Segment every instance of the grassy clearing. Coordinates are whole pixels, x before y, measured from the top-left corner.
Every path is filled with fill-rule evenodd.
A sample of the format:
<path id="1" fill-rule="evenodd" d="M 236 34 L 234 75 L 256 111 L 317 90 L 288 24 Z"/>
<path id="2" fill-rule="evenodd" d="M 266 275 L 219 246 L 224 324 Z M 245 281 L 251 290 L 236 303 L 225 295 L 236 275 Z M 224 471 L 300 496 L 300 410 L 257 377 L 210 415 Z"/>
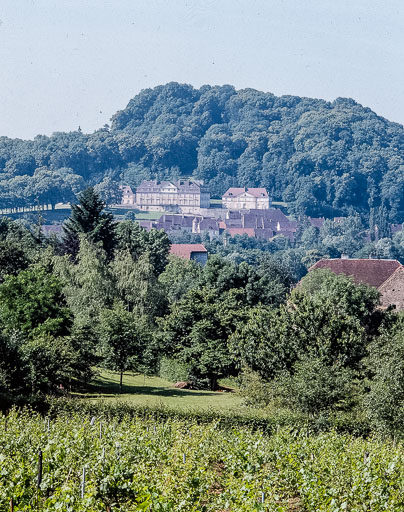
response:
<path id="1" fill-rule="evenodd" d="M 171 382 L 158 377 L 152 377 L 141 375 L 125 374 L 123 380 L 123 393 L 119 395 L 119 374 L 112 372 L 102 371 L 98 378 L 89 386 L 88 392 L 78 395 L 93 400 L 102 400 L 108 402 L 124 401 L 132 405 L 143 406 L 158 406 L 162 405 L 174 409 L 187 409 L 229 411 L 240 411 L 242 407 L 242 399 L 237 393 L 217 392 L 175 389 Z"/>
<path id="2" fill-rule="evenodd" d="M 0 216 L 4 216 L 9 217 L 15 220 L 22 219 L 27 219 L 33 223 L 37 223 L 39 213 L 41 214 L 42 224 L 60 224 L 71 215 L 71 210 L 69 205 L 64 205 L 60 204 L 56 206 L 55 210 L 41 210 L 40 213 L 38 210 L 10 213 L 12 212 L 6 211 L 1 213 Z"/>
<path id="3" fill-rule="evenodd" d="M 149 211 L 139 212 L 135 214 L 137 220 L 158 220 L 163 214 L 168 212 L 154 211 Z M 113 214 L 116 220 L 124 220 L 126 213 L 136 211 L 135 209 L 129 208 L 121 207 L 110 207 L 106 210 Z"/>
<path id="4" fill-rule="evenodd" d="M 282 207 L 287 208 L 287 206 L 288 206 L 286 202 L 278 201 L 272 201 L 272 205 L 276 207 Z"/>
<path id="5" fill-rule="evenodd" d="M 168 213 L 166 212 L 154 211 L 151 211 L 147 212 L 141 212 L 136 214 L 136 219 L 141 220 L 158 220 L 164 213 Z"/>

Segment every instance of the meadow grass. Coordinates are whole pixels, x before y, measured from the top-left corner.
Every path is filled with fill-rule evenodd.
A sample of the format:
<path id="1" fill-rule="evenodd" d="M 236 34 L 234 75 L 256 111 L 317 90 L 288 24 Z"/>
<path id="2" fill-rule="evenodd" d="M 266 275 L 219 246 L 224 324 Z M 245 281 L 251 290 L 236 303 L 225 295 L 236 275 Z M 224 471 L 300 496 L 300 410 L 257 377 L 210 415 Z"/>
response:
<path id="1" fill-rule="evenodd" d="M 156 211 L 144 211 L 146 212 L 141 212 L 136 214 L 136 219 L 139 220 L 158 220 L 166 212 Z"/>
<path id="2" fill-rule="evenodd" d="M 78 394 L 82 397 L 93 400 L 102 400 L 108 402 L 123 401 L 132 405 L 147 406 L 163 405 L 172 409 L 181 409 L 229 411 L 240 411 L 242 407 L 242 398 L 235 392 L 216 392 L 197 390 L 187 390 L 174 388 L 173 383 L 156 376 L 147 376 L 136 374 L 125 373 L 123 379 L 123 387 L 122 394 L 119 394 L 119 374 L 103 370 L 95 380 L 90 384 L 86 393 Z"/>

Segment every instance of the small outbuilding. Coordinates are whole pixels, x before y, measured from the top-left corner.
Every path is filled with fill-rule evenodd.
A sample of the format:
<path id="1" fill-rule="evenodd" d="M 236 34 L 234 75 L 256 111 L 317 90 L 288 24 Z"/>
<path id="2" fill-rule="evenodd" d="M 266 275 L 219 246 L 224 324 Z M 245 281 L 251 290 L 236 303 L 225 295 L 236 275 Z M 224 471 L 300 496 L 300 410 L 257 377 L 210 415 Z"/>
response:
<path id="1" fill-rule="evenodd" d="M 184 259 L 197 261 L 199 264 L 205 265 L 208 257 L 208 253 L 205 247 L 201 244 L 172 244 L 170 250 L 170 254 Z"/>

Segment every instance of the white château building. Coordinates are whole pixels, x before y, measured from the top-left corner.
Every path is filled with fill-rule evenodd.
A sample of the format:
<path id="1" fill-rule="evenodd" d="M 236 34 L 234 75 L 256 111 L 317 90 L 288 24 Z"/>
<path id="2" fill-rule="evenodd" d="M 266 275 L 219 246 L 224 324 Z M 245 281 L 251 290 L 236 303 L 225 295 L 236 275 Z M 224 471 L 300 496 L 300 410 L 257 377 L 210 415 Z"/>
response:
<path id="1" fill-rule="evenodd" d="M 222 202 L 223 208 L 231 210 L 268 209 L 270 206 L 270 200 L 267 192 L 265 188 L 229 188 L 222 197 Z"/>
<path id="2" fill-rule="evenodd" d="M 152 180 L 148 181 L 143 181 L 137 188 L 135 194 L 132 190 L 130 186 L 122 186 L 122 205 L 135 207 L 141 210 L 158 211 L 174 211 L 180 207 L 182 212 L 194 208 L 209 208 L 210 204 L 210 194 L 208 188 L 204 186 L 202 182 L 198 181 L 183 180 L 173 181 L 163 181 Z"/>

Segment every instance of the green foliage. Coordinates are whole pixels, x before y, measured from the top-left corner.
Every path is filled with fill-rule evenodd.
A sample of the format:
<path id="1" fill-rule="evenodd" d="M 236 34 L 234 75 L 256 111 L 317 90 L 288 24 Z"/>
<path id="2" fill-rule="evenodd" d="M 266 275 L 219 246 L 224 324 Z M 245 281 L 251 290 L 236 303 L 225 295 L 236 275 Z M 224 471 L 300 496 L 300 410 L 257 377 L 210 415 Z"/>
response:
<path id="1" fill-rule="evenodd" d="M 175 302 L 182 298 L 189 290 L 198 286 L 198 282 L 203 271 L 201 265 L 192 260 L 185 260 L 172 255 L 163 273 L 159 277 L 159 282 L 163 285 L 168 301 L 171 303 Z"/>
<path id="2" fill-rule="evenodd" d="M 268 409 L 278 406 L 292 418 L 310 415 L 315 428 L 349 424 L 351 429 L 363 432 L 367 420 L 373 429 L 397 438 L 402 435 L 402 326 L 395 313 L 377 310 L 379 295 L 376 289 L 354 283 L 352 279 L 326 271 L 312 271 L 291 291 L 293 284 L 307 270 L 302 262 L 322 254 L 327 236 L 332 238 L 327 250 L 336 251 L 339 229 L 327 222 L 324 229 L 314 233 L 316 248 L 312 254 L 303 247 L 292 249 L 277 244 L 265 246 L 266 253 L 243 238 L 221 246 L 217 239 L 210 242 L 217 252 L 204 267 L 168 256 L 169 242 L 166 234 L 152 230 L 148 232 L 129 220 L 116 225 L 113 251 L 107 254 L 102 240 L 94 241 L 90 231 L 77 233 L 79 243 L 76 257 L 54 255 L 53 247 L 39 244 L 21 224 L 0 220 L 0 258 L 4 254 L 0 275 L 5 280 L 0 286 L 0 383 L 6 400 L 29 395 L 34 396 L 87 386 L 95 374 L 97 365 L 119 371 L 121 376 L 125 370 L 151 374 L 159 369 L 172 379 L 190 380 L 195 388 L 217 389 L 219 377 L 236 377 L 244 371 L 244 395 L 250 404 Z M 88 208 L 79 207 L 79 218 L 90 226 L 98 214 L 103 218 L 103 204 L 92 191 L 83 195 Z M 358 218 L 352 216 L 345 227 L 353 234 L 359 225 Z M 373 249 L 385 243 L 383 239 L 372 244 Z M 401 246 L 400 235 L 396 235 L 393 243 Z M 307 226 L 297 236 L 303 241 Z M 24 244 L 19 253 L 18 240 Z"/>
<path id="3" fill-rule="evenodd" d="M 47 269 L 37 265 L 21 271 L 18 275 L 6 277 L 4 283 L 0 285 L 0 319 L 5 329 L 10 332 L 17 330 L 29 337 L 34 337 L 41 333 L 48 333 L 56 336 L 66 334 L 71 324 L 71 314 L 63 295 L 61 282 L 53 275 L 48 273 Z"/>
<path id="4" fill-rule="evenodd" d="M 259 374 L 253 371 L 249 368 L 245 366 L 239 378 L 241 382 L 241 386 L 240 393 L 243 398 L 245 405 L 259 408 L 266 407 L 272 403 L 274 399 L 273 386 L 267 381 L 261 378 Z"/>
<path id="5" fill-rule="evenodd" d="M 342 254 L 352 257 L 361 247 L 364 227 L 358 215 L 350 216 L 338 220 L 338 222 L 326 219 L 320 230 L 320 240 L 326 252 L 333 253 Z"/>
<path id="6" fill-rule="evenodd" d="M 120 372 L 120 387 L 122 390 L 122 375 L 127 369 L 138 370 L 141 364 L 146 359 L 142 356 L 147 352 L 147 346 L 150 339 L 149 327 L 145 318 L 127 310 L 122 302 L 116 302 L 111 310 L 106 309 L 101 312 L 99 330 L 100 336 L 102 343 L 103 361 L 106 367 Z"/>
<path id="7" fill-rule="evenodd" d="M 402 222 L 404 218 L 404 202 L 402 191 L 404 182 L 403 147 L 403 127 L 378 116 L 351 99 L 339 98 L 332 102 L 307 98 L 275 95 L 250 89 L 238 90 L 229 85 L 193 87 L 173 82 L 143 91 L 129 101 L 127 107 L 113 115 L 111 129 L 104 127 L 91 134 L 84 134 L 80 131 L 66 133 L 58 132 L 49 137 L 41 135 L 30 141 L 5 138 L 0 139 L 0 207 L 13 208 L 64 201 L 68 202 L 86 184 L 96 184 L 107 202 L 114 201 L 110 180 L 126 183 L 136 187 L 142 179 L 165 178 L 193 175 L 208 182 L 213 195 L 218 198 L 230 186 L 262 186 L 270 190 L 275 200 L 282 200 L 288 203 L 292 213 L 328 217 L 349 215 L 354 211 L 368 219 L 370 211 L 384 234 L 388 225 L 383 222 L 387 214 L 389 221 Z M 337 248 L 351 249 L 356 242 L 340 240 Z"/>
<path id="8" fill-rule="evenodd" d="M 97 360 L 94 355 L 94 346 L 88 336 L 83 337 L 83 332 L 75 330 L 70 336 L 53 336 L 48 333 L 40 332 L 30 338 L 25 337 L 15 332 L 10 334 L 4 333 L 0 336 L 0 381 L 2 385 L 2 391 L 7 391 L 16 395 L 33 395 L 57 392 L 61 389 L 72 389 L 72 379 L 81 382 L 85 382 L 94 375 L 93 366 Z"/>
<path id="9" fill-rule="evenodd" d="M 235 359 L 240 366 L 247 366 L 253 371 L 252 378 L 248 373 L 244 393 L 248 403 L 267 403 L 279 401 L 294 410 L 317 415 L 324 411 L 328 414 L 335 409 L 353 409 L 361 391 L 356 382 L 371 334 L 376 334 L 383 316 L 375 311 L 379 296 L 377 290 L 362 285 L 357 287 L 350 278 L 335 275 L 328 271 L 313 271 L 305 277 L 297 288 L 293 290 L 286 304 L 276 309 L 260 306 L 249 310 L 246 321 L 238 325 L 230 340 Z"/>
<path id="10" fill-rule="evenodd" d="M 277 378 L 273 383 L 272 393 L 275 399 L 279 399 L 294 409 L 310 414 L 318 414 L 324 411 L 330 412 L 337 406 L 342 407 L 349 402 L 353 393 L 354 384 L 353 386 L 354 374 L 352 370 L 341 365 L 338 361 L 330 365 L 329 363 L 321 358 L 309 356 L 310 357 L 303 357 L 294 365 L 293 374 L 284 373 Z"/>
<path id="11" fill-rule="evenodd" d="M 99 316 L 102 309 L 111 305 L 114 297 L 113 278 L 109 267 L 107 264 L 107 256 L 104 250 L 99 245 L 95 245 L 88 240 L 85 236 L 81 236 L 77 258 L 77 263 L 73 262 L 67 255 L 62 257 L 54 257 L 55 274 L 59 277 L 63 284 L 63 290 L 68 304 L 74 316 L 75 324 L 82 326 L 90 326 L 95 328 L 99 320 Z"/>
<path id="12" fill-rule="evenodd" d="M 159 370 L 159 376 L 171 382 L 183 381 L 187 381 L 189 374 L 189 368 L 186 364 L 182 363 L 177 360 L 172 358 L 162 357 L 160 361 Z"/>
<path id="13" fill-rule="evenodd" d="M 301 344 L 299 337 L 294 335 L 293 321 L 290 317 L 288 309 L 283 307 L 277 310 L 262 306 L 258 306 L 249 310 L 246 320 L 238 324 L 236 329 L 230 340 L 231 348 L 239 367 L 247 366 L 267 380 L 273 379 L 276 374 L 285 370 L 291 371 L 292 367 L 298 356 Z"/>
<path id="14" fill-rule="evenodd" d="M 169 250 L 170 246 L 170 242 L 165 232 L 153 229 L 148 232 L 137 223 L 132 221 L 124 221 L 119 223 L 116 229 L 117 243 L 117 250 L 129 251 L 135 262 L 142 255 L 147 253 L 156 275 L 159 275 L 164 269 L 167 263 Z"/>
<path id="15" fill-rule="evenodd" d="M 243 310 L 241 300 L 241 292 L 233 290 L 218 296 L 217 289 L 205 287 L 197 290 L 191 290 L 180 300 L 170 306 L 170 313 L 160 322 L 162 350 L 170 356 L 174 355 L 189 366 L 189 379 L 197 386 L 208 386 L 212 389 L 216 388 L 218 378 L 229 373 L 234 365 L 228 342 L 229 335 L 234 331 L 237 320 L 243 316 Z"/>
<path id="16" fill-rule="evenodd" d="M 259 303 L 270 305 L 279 305 L 284 301 L 291 285 L 292 279 L 286 268 L 282 264 L 271 258 L 262 258 L 260 264 L 255 268 L 244 262 L 237 264 L 232 263 L 225 259 L 213 255 L 208 261 L 200 275 L 199 281 L 199 285 L 215 288 L 219 295 L 232 289 L 238 289 L 244 303 L 250 305 L 255 305 Z"/>
<path id="17" fill-rule="evenodd" d="M 307 274 L 301 281 L 299 285 L 299 290 L 306 292 L 317 299 L 321 302 L 325 302 L 330 301 L 337 305 L 339 310 L 347 315 L 353 316 L 360 320 L 362 325 L 367 326 L 371 323 L 374 311 L 379 302 L 380 293 L 374 288 L 363 284 L 355 284 L 352 277 L 346 276 L 342 274 L 337 275 L 327 269 L 318 269 Z"/>
<path id="18" fill-rule="evenodd" d="M 24 391 L 25 384 L 22 377 L 25 375 L 25 367 L 20 349 L 22 340 L 20 335 L 16 333 L 9 335 L 5 333 L 0 333 L 0 391 L 5 392 L 3 391 L 18 393 Z"/>
<path id="19" fill-rule="evenodd" d="M 72 375 L 72 363 L 74 359 L 71 345 L 63 337 L 54 337 L 47 335 L 40 335 L 22 344 L 21 348 L 22 358 L 24 365 L 24 380 L 30 388 L 32 394 L 43 392 L 48 392 L 54 390 L 57 386 L 62 385 L 67 388 Z"/>
<path id="20" fill-rule="evenodd" d="M 21 270 L 26 269 L 29 263 L 29 260 L 25 252 L 17 244 L 12 242 L 0 241 L 0 283 L 4 282 L 5 277 L 8 275 L 15 275 Z"/>
<path id="21" fill-rule="evenodd" d="M 76 324 L 73 326 L 71 334 L 64 341 L 70 346 L 71 352 L 71 362 L 70 360 L 71 374 L 69 377 L 86 386 L 97 374 L 96 366 L 100 363 L 100 356 L 98 353 L 98 339 L 91 327 L 87 326 L 80 326 Z"/>
<path id="22" fill-rule="evenodd" d="M 122 197 L 122 193 L 119 187 L 118 183 L 109 176 L 105 176 L 102 182 L 94 186 L 94 192 L 99 195 L 102 201 L 107 205 L 117 204 L 121 202 Z"/>
<path id="23" fill-rule="evenodd" d="M 14 251 L 23 251 L 24 255 L 24 258 L 30 261 L 34 258 L 39 248 L 37 239 L 30 230 L 25 227 L 21 222 L 14 221 L 7 217 L 0 217 L 0 242 L 2 242 L 5 251 L 9 250 Z M 6 253 L 2 262 L 2 267 L 11 263 L 5 261 L 7 256 Z M 17 254 L 17 261 L 20 261 L 20 255 Z"/>
<path id="24" fill-rule="evenodd" d="M 394 437 L 404 437 L 404 325 L 403 318 L 401 317 L 391 330 L 385 330 L 380 337 L 375 339 L 369 347 L 369 356 L 367 360 L 367 366 L 371 377 L 369 382 L 370 390 L 364 400 L 367 413 L 373 428 L 385 435 L 390 435 Z"/>
<path id="25" fill-rule="evenodd" d="M 5 448 L 2 458 L 2 485 L 0 489 L 0 509 L 8 510 L 11 498 L 16 509 L 29 512 L 35 502 L 42 510 L 65 509 L 74 512 L 102 511 L 108 507 L 123 511 L 152 511 L 233 510 L 239 512 L 261 511 L 286 512 L 298 507 L 309 512 L 333 512 L 337 510 L 364 510 L 398 512 L 402 511 L 402 478 L 404 454 L 402 444 L 360 439 L 334 433 L 314 435 L 306 430 L 299 432 L 283 428 L 269 436 L 261 432 L 239 427 L 224 429 L 218 422 L 199 425 L 191 419 L 134 418 L 124 415 L 114 418 L 104 414 L 99 410 L 94 416 L 72 413 L 50 418 L 49 429 L 44 419 L 36 414 L 11 412 L 7 417 L 0 417 L 0 442 Z M 38 450 L 43 456 L 42 482 L 37 490 Z M 81 488 L 82 468 L 86 467 L 85 488 Z"/>
<path id="26" fill-rule="evenodd" d="M 103 212 L 105 205 L 93 188 L 89 187 L 78 196 L 79 203 L 71 205 L 72 212 L 70 217 L 63 226 L 64 234 L 64 243 L 65 251 L 75 257 L 79 250 L 80 235 L 86 235 L 86 238 L 93 243 L 100 242 L 108 255 L 111 256 L 115 245 L 115 238 L 113 218 L 112 214 Z"/>
<path id="27" fill-rule="evenodd" d="M 147 315 L 150 319 L 154 319 L 164 308 L 165 303 L 165 299 L 162 288 L 155 273 L 155 269 L 151 261 L 150 252 L 144 252 L 135 261 L 130 251 L 128 249 L 115 252 L 115 259 L 110 263 L 110 270 L 114 283 L 115 295 L 124 302 L 129 311 L 135 311 L 141 315 Z"/>

